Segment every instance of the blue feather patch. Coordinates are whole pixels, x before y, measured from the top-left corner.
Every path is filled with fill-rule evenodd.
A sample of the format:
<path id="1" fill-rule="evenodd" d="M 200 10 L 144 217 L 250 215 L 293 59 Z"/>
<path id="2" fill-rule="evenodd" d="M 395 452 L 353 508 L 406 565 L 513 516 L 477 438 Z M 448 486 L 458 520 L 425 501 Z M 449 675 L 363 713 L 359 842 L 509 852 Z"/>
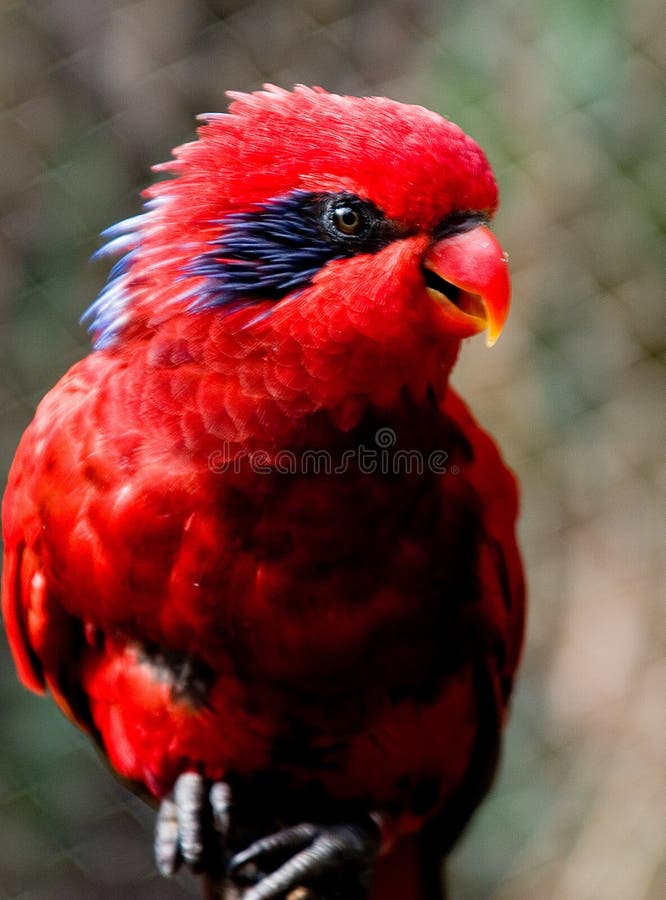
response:
<path id="1" fill-rule="evenodd" d="M 140 242 L 140 231 L 148 216 L 160 203 L 153 201 L 146 204 L 146 212 L 114 224 L 100 234 L 108 241 L 92 255 L 93 260 L 117 254 L 124 254 L 112 266 L 104 286 L 97 298 L 85 311 L 80 319 L 81 324 L 87 324 L 87 331 L 95 335 L 94 348 L 101 349 L 111 345 L 128 318 L 132 297 L 126 286 L 126 276 L 137 253 Z"/>
<path id="2" fill-rule="evenodd" d="M 223 230 L 220 237 L 211 243 L 212 249 L 193 261 L 187 268 L 187 275 L 206 277 L 206 287 L 190 308 L 198 309 L 268 300 L 277 301 L 295 290 L 309 285 L 317 272 L 328 262 L 360 253 L 375 253 L 400 233 L 371 203 L 343 194 L 318 194 L 298 190 L 244 212 L 230 214 L 218 223 Z M 346 236 L 332 228 L 328 212 L 336 204 L 354 203 L 363 212 L 365 224 L 363 234 Z"/>

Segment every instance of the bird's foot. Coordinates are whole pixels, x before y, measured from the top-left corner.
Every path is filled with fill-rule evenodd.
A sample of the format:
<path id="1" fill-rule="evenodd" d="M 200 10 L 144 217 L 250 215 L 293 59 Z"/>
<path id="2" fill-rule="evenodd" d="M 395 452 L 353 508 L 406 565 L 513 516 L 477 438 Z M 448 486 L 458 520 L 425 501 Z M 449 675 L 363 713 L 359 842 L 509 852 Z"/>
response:
<path id="1" fill-rule="evenodd" d="M 242 900 L 294 900 L 298 897 L 321 900 L 363 900 L 367 897 L 375 859 L 380 847 L 379 827 L 369 817 L 363 820 L 333 825 L 298 824 L 259 839 L 231 858 L 228 868 L 229 878 L 244 889 Z"/>
<path id="2" fill-rule="evenodd" d="M 224 782 L 216 782 L 212 785 L 196 772 L 185 772 L 178 777 L 171 794 L 161 802 L 157 818 L 155 837 L 155 855 L 157 867 L 161 874 L 168 877 L 174 874 L 183 861 L 195 871 L 223 871 L 226 861 L 231 795 L 228 785 Z"/>
<path id="3" fill-rule="evenodd" d="M 236 896 L 238 891 L 243 900 L 363 900 L 367 897 L 375 859 L 380 847 L 380 829 L 370 817 L 345 823 L 324 825 L 301 823 L 259 838 L 232 856 L 230 848 L 231 789 L 225 782 L 211 783 L 195 772 L 186 772 L 179 776 L 170 795 L 161 802 L 157 818 L 155 838 L 155 856 L 158 869 L 163 876 L 172 876 L 183 862 L 199 873 L 205 872 L 212 884 L 225 885 L 229 896 Z M 232 845 L 237 848 L 239 843 L 237 834 Z"/>

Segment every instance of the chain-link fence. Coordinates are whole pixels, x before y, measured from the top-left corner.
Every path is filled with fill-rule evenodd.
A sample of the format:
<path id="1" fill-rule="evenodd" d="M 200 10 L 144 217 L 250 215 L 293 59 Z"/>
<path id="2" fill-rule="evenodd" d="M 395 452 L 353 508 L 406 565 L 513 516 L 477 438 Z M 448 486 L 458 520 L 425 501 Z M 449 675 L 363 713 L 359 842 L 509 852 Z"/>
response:
<path id="1" fill-rule="evenodd" d="M 664 896 L 665 680 L 663 614 L 660 621 L 660 514 L 664 500 L 663 429 L 663 172 L 666 18 L 658 0 L 558 0 L 436 3 L 432 0 L 259 2 L 29 0 L 2 4 L 0 25 L 1 135 L 0 475 L 4 473 L 38 399 L 88 346 L 77 319 L 104 281 L 104 265 L 87 266 L 101 228 L 137 210 L 137 190 L 149 180 L 148 166 L 192 134 L 195 113 L 225 107 L 224 89 L 254 89 L 266 79 L 287 86 L 300 81 L 350 93 L 383 93 L 430 106 L 452 117 L 481 142 L 495 166 L 504 201 L 495 229 L 511 255 L 515 305 L 505 335 L 491 353 L 478 340 L 467 347 L 454 378 L 482 421 L 496 434 L 524 484 L 522 538 L 529 574 L 531 609 L 528 642 L 501 777 L 451 863 L 453 900 L 548 898 L 562 900 L 655 900 Z M 142 898 L 197 896 L 188 876 L 170 884 L 154 877 L 150 850 L 152 813 L 118 786 L 83 739 L 50 704 L 20 689 L 4 645 L 0 683 L 0 898 Z"/>

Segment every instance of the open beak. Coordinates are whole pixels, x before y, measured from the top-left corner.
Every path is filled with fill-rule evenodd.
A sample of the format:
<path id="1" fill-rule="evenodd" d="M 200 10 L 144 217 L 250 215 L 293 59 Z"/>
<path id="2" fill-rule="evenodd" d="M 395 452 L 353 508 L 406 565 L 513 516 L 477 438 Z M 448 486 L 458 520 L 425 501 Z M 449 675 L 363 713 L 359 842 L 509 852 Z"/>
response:
<path id="1" fill-rule="evenodd" d="M 437 302 L 453 332 L 462 338 L 487 329 L 486 344 L 490 347 L 497 341 L 508 314 L 511 290 L 506 255 L 488 227 L 479 226 L 473 229 L 441 239 L 430 247 L 423 262 L 427 291 L 430 297 Z"/>

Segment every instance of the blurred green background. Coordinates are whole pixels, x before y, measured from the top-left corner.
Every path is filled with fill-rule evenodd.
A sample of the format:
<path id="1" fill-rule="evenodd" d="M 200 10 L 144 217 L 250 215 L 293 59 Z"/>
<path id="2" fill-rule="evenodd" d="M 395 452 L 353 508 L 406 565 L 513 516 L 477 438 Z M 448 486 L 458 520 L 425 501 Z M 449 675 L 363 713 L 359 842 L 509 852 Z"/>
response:
<path id="1" fill-rule="evenodd" d="M 515 303 L 505 335 L 490 353 L 479 339 L 467 345 L 454 379 L 482 421 L 496 434 L 524 486 L 522 537 L 532 601 L 527 646 L 501 773 L 494 791 L 453 857 L 450 870 L 452 900 L 551 898 L 558 900 L 656 900 L 666 895 L 664 808 L 666 731 L 663 593 L 664 421 L 663 243 L 666 17 L 658 0 L 535 0 L 432 2 L 424 0 L 206 2 L 202 0 L 41 0 L 5 3 L 0 10 L 0 481 L 39 398 L 88 347 L 77 319 L 104 281 L 105 264 L 87 264 L 102 228 L 138 210 L 137 191 L 150 180 L 149 166 L 192 135 L 195 113 L 225 108 L 225 89 L 254 89 L 267 79 L 285 86 L 302 81 L 349 93 L 380 93 L 430 106 L 457 121 L 484 146 L 496 170 L 503 198 L 495 229 L 511 256 Z M 154 876 L 151 858 L 152 813 L 115 783 L 88 745 L 50 703 L 19 688 L 4 640 L 0 650 L 0 898 L 165 899 L 197 895 L 191 878 L 167 883 Z"/>

